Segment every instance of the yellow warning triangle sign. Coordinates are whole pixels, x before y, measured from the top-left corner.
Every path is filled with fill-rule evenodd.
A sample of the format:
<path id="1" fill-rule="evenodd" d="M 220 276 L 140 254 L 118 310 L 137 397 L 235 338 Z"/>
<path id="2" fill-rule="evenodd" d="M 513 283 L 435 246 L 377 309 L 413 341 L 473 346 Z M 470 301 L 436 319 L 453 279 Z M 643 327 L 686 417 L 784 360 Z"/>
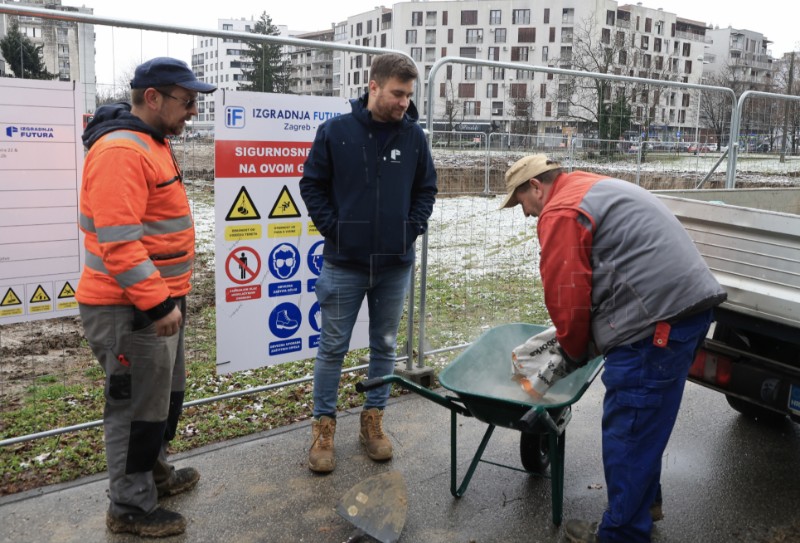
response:
<path id="1" fill-rule="evenodd" d="M 226 221 L 247 220 L 255 220 L 260 219 L 260 215 L 249 194 L 244 186 L 242 186 L 226 217 Z"/>
<path id="2" fill-rule="evenodd" d="M 0 306 L 8 306 L 19 305 L 23 304 L 11 287 L 10 287 L 3 298 L 2 302 L 0 302 Z"/>
<path id="3" fill-rule="evenodd" d="M 71 298 L 75 296 L 75 292 L 73 288 L 67 281 L 62 288 L 58 296 L 59 299 L 67 298 Z"/>
<path id="4" fill-rule="evenodd" d="M 286 185 L 284 185 L 269 215 L 269 218 L 283 218 L 300 217 L 301 215 L 297 206 Z"/>
<path id="5" fill-rule="evenodd" d="M 35 291 L 33 295 L 30 300 L 30 303 L 47 302 L 52 300 L 40 284 Z"/>

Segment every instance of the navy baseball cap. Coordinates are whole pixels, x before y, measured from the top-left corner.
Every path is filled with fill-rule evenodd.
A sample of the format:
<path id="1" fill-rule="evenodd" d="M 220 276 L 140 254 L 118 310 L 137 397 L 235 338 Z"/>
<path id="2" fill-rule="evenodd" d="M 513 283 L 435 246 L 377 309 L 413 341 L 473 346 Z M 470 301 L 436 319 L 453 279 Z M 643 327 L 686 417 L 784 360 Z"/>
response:
<path id="1" fill-rule="evenodd" d="M 216 90 L 216 86 L 198 80 L 186 63 L 178 59 L 167 57 L 158 57 L 145 62 L 137 67 L 130 84 L 132 89 L 143 89 L 153 87 L 162 87 L 176 85 L 186 89 L 203 93 L 210 93 Z"/>

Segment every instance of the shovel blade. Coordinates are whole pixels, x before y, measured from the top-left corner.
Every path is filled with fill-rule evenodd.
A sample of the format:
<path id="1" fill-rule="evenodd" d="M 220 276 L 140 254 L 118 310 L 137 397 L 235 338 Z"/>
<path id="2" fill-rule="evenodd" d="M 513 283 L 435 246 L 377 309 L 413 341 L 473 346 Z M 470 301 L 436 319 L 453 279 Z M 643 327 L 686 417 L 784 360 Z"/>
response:
<path id="1" fill-rule="evenodd" d="M 337 513 L 350 522 L 357 528 L 382 543 L 397 543 L 406 519 L 408 500 L 406 486 L 401 474 L 395 470 L 385 473 L 371 477 L 359 483 L 350 489 L 341 499 L 336 509 Z"/>

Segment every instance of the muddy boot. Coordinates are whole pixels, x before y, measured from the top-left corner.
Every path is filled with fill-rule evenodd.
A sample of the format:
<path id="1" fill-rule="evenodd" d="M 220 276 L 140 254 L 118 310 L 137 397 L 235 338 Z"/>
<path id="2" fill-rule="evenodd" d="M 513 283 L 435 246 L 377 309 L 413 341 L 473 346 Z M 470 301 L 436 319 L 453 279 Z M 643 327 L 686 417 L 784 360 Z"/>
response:
<path id="1" fill-rule="evenodd" d="M 361 418 L 360 441 L 365 447 L 368 455 L 372 460 L 379 461 L 384 461 L 392 458 L 392 444 L 383 432 L 382 424 L 383 410 L 375 408 L 370 409 L 366 409 L 361 412 Z"/>
<path id="2" fill-rule="evenodd" d="M 116 533 L 129 533 L 144 537 L 166 537 L 184 533 L 186 526 L 186 521 L 183 516 L 177 513 L 159 507 L 152 512 L 146 515 L 125 514 L 118 517 L 107 512 L 106 525 L 110 531 Z"/>
<path id="3" fill-rule="evenodd" d="M 336 425 L 336 419 L 326 416 L 322 416 L 312 421 L 312 433 L 313 439 L 309 454 L 309 469 L 318 473 L 328 473 L 333 471 L 335 466 L 334 447 L 334 437 Z"/>

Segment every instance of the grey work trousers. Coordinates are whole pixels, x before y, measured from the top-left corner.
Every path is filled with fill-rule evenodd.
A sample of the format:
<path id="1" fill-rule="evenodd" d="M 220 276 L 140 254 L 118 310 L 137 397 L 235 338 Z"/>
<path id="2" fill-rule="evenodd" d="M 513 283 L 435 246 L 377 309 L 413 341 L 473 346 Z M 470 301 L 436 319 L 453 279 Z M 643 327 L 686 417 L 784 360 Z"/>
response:
<path id="1" fill-rule="evenodd" d="M 169 441 L 175 436 L 178 420 L 182 409 L 185 386 L 184 327 L 177 334 L 167 337 L 156 337 L 155 324 L 142 312 L 131 306 L 93 306 L 80 304 L 79 308 L 86 338 L 105 373 L 104 433 L 109 480 L 110 513 L 115 516 L 126 514 L 147 514 L 158 508 L 156 485 L 165 483 L 173 475 L 174 467 L 167 462 L 166 453 Z M 185 317 L 185 299 L 177 300 Z"/>

